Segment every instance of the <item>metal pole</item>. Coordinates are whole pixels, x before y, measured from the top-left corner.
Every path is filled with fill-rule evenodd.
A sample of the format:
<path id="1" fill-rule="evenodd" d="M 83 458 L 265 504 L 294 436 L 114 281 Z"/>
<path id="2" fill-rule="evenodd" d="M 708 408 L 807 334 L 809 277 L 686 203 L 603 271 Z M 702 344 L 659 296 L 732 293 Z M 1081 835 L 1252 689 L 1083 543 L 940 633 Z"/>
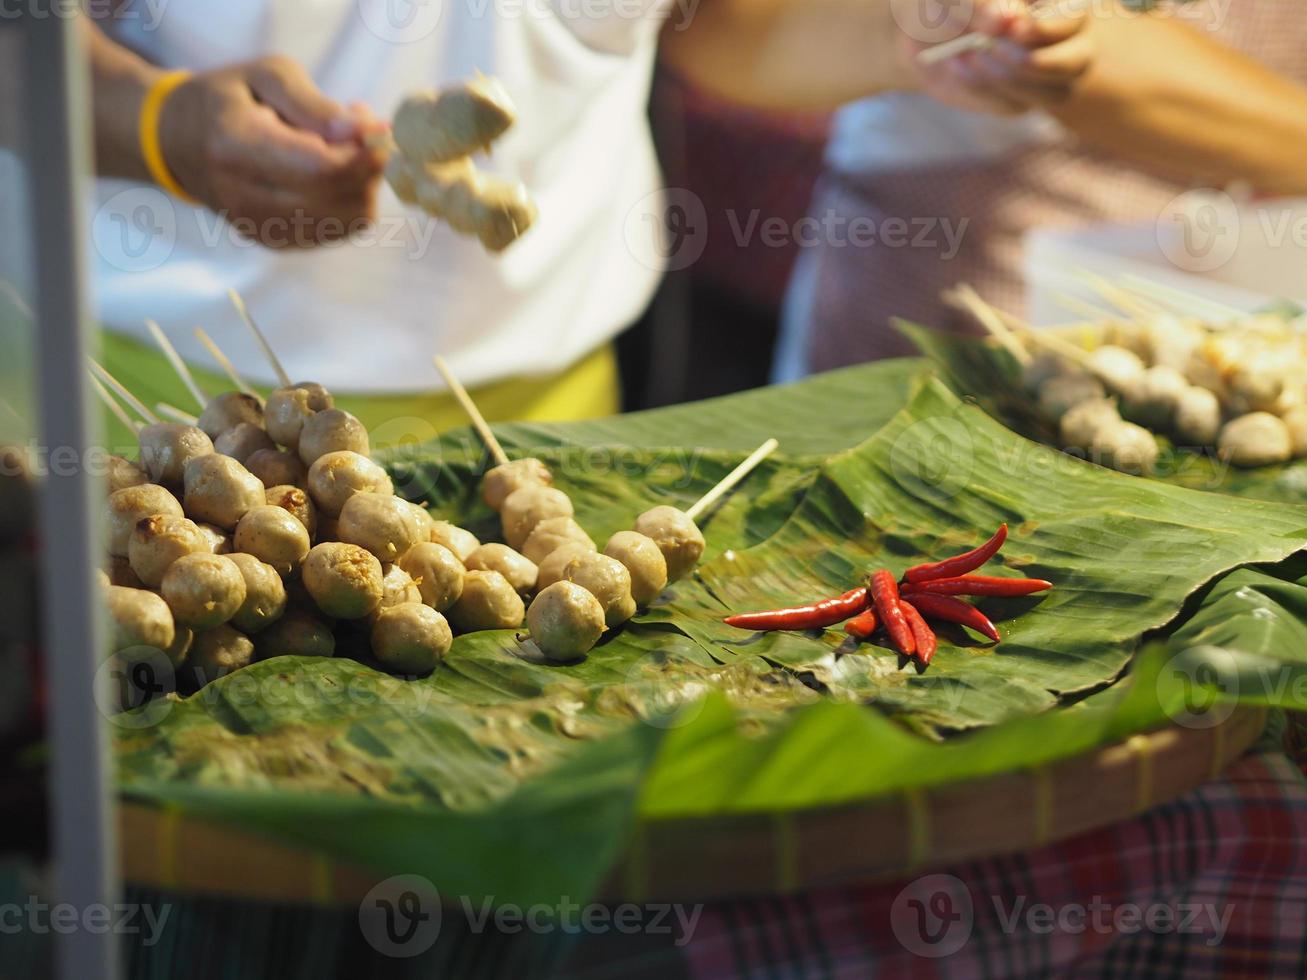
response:
<path id="1" fill-rule="evenodd" d="M 50 802 L 55 901 L 70 904 L 81 913 L 95 906 L 111 908 L 119 899 L 116 862 L 116 813 L 111 802 L 105 721 L 94 697 L 97 664 L 106 648 L 93 574 L 100 561 L 94 550 L 98 538 L 93 497 L 101 491 L 83 464 L 70 475 L 48 474 L 41 485 L 39 514 L 42 641 L 49 684 Z M 63 3 L 35 0 L 26 19 L 27 115 L 31 146 L 32 236 L 35 246 L 38 408 L 43 446 L 75 448 L 82 463 L 96 433 L 84 369 L 90 324 L 84 305 L 82 255 L 87 229 L 78 200 L 90 171 L 85 56 L 78 39 L 78 25 Z M 56 974 L 65 980 L 114 980 L 118 975 L 118 946 L 113 933 L 78 929 L 56 937 Z"/>

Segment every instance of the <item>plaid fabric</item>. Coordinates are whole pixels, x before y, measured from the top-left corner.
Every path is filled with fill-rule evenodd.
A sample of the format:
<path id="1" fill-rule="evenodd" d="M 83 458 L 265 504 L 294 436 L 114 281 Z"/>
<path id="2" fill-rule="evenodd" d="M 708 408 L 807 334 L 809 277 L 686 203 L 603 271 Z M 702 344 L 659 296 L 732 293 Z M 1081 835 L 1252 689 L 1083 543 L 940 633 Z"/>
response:
<path id="1" fill-rule="evenodd" d="M 1173 802 L 1123 822 L 1024 854 L 969 863 L 898 882 L 704 906 L 688 943 L 657 948 L 584 943 L 564 975 L 582 978 L 653 976 L 663 978 L 928 977 L 1299 977 L 1307 975 L 1307 852 L 1307 779 L 1282 751 L 1261 751 L 1242 758 L 1222 777 Z"/>

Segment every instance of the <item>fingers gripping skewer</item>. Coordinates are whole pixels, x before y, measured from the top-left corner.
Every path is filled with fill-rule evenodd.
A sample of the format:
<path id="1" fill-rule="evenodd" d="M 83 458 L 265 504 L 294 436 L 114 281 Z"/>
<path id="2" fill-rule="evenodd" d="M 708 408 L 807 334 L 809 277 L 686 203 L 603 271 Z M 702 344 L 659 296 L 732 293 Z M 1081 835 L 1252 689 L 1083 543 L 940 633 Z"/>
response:
<path id="1" fill-rule="evenodd" d="M 198 327 L 194 328 L 194 335 L 207 350 L 227 375 L 235 387 L 247 394 L 256 395 L 255 391 L 248 385 L 236 370 L 234 366 L 203 328 Z"/>
<path id="2" fill-rule="evenodd" d="M 961 35 L 953 39 L 924 49 L 917 54 L 917 62 L 925 67 L 971 51 L 982 50 L 990 47 L 994 38 L 984 32 L 972 31 Z M 1089 0 L 1062 0 L 1062 2 L 1049 2 L 1049 0 L 1036 0 L 1029 8 L 1030 16 L 1037 19 L 1072 16 L 1089 6 Z"/>
<path id="3" fill-rule="evenodd" d="M 760 464 L 779 447 L 779 442 L 773 438 L 767 441 L 742 462 L 697 502 L 685 512 L 690 519 L 697 522 L 698 518 L 742 481 Z"/>
<path id="4" fill-rule="evenodd" d="M 134 433 L 138 432 L 141 427 L 140 423 L 132 419 L 99 379 L 93 375 L 90 379 L 93 387 L 99 397 L 111 413 L 130 431 Z"/>
<path id="5" fill-rule="evenodd" d="M 945 300 L 969 313 L 988 330 L 998 343 L 1006 349 L 1020 365 L 1025 366 L 1032 360 L 1032 356 L 1013 331 L 995 309 L 983 300 L 973 287 L 967 284 L 961 284 L 954 290 L 945 294 Z"/>
<path id="6" fill-rule="evenodd" d="M 160 402 L 155 405 L 156 410 L 161 416 L 183 424 L 193 426 L 197 424 L 198 420 L 197 416 L 195 416 L 167 403 Z"/>
<path id="7" fill-rule="evenodd" d="M 505 452 L 463 385 L 458 381 L 443 358 L 435 356 L 433 363 L 454 396 L 466 413 L 494 459 L 497 465 L 504 465 L 510 462 Z"/>
<path id="8" fill-rule="evenodd" d="M 184 362 L 157 322 L 148 318 L 145 322 L 148 329 L 159 347 L 201 410 L 207 405 L 209 398 L 196 382 L 189 369 Z"/>
<path id="9" fill-rule="evenodd" d="M 249 313 L 244 301 L 234 289 L 229 289 L 228 294 L 231 302 L 239 315 L 253 335 L 261 348 L 278 379 L 282 387 L 290 387 L 293 382 L 276 356 L 266 338 Z"/>
<path id="10" fill-rule="evenodd" d="M 99 364 L 91 359 L 90 367 L 94 375 L 102 381 L 120 397 L 143 419 L 150 424 L 156 424 L 160 421 L 157 415 L 152 412 L 121 383 Z"/>

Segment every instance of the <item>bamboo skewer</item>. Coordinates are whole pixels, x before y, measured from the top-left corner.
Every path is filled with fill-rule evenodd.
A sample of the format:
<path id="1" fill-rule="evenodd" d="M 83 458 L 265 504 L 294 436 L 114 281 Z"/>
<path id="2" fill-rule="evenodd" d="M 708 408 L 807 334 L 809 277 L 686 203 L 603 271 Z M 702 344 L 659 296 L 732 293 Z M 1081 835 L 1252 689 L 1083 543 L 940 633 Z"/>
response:
<path id="1" fill-rule="evenodd" d="M 158 424 L 160 419 L 110 373 L 94 360 L 90 360 L 90 367 L 93 373 L 120 397 L 144 420 L 149 424 Z"/>
<path id="2" fill-rule="evenodd" d="M 1028 365 L 1032 359 L 1031 354 L 997 313 L 994 308 L 984 301 L 972 286 L 964 283 L 953 290 L 945 293 L 945 300 L 971 313 L 1014 358 L 1022 366 Z"/>
<path id="3" fill-rule="evenodd" d="M 997 336 L 1001 332 L 1013 338 L 1020 337 L 1027 343 L 1040 346 L 1081 366 L 1088 366 L 1089 353 L 1049 331 L 1035 329 L 1015 316 L 989 304 L 972 289 L 966 308 L 979 322 Z M 955 293 L 959 293 L 970 287 L 960 287 Z"/>
<path id="4" fill-rule="evenodd" d="M 257 396 L 256 392 L 244 381 L 231 362 L 203 328 L 196 326 L 194 330 L 194 335 L 216 361 L 232 382 L 235 387 L 244 393 Z"/>
<path id="5" fill-rule="evenodd" d="M 742 481 L 759 465 L 779 447 L 779 441 L 772 437 L 756 450 L 694 504 L 685 513 L 693 521 L 697 522 L 698 518 Z"/>
<path id="6" fill-rule="evenodd" d="M 131 418 L 102 382 L 92 374 L 90 380 L 93 388 L 108 410 L 131 432 L 138 433 L 142 425 Z"/>
<path id="7" fill-rule="evenodd" d="M 197 417 L 165 402 L 160 402 L 155 405 L 156 411 L 163 417 L 183 424 L 192 426 L 196 425 L 198 421 Z"/>
<path id="8" fill-rule="evenodd" d="M 452 393 L 463 409 L 494 459 L 497 465 L 506 465 L 509 459 L 498 440 L 466 390 L 454 375 L 442 356 L 434 356 L 433 363 Z"/>
<path id="9" fill-rule="evenodd" d="M 1113 312 L 1066 292 L 1059 291 L 1053 295 L 1058 305 L 1069 312 L 1088 317 L 1094 322 L 1099 323 L 1121 319 Z"/>
<path id="10" fill-rule="evenodd" d="M 1125 274 L 1120 278 L 1124 288 L 1157 302 L 1168 304 L 1182 315 L 1191 316 L 1204 320 L 1225 322 L 1239 320 L 1247 315 L 1236 307 L 1188 293 L 1179 289 L 1132 274 Z"/>
<path id="11" fill-rule="evenodd" d="M 1080 270 L 1077 276 L 1097 290 L 1101 296 L 1131 317 L 1140 318 L 1148 318 L 1166 311 L 1155 302 L 1138 298 L 1104 278 L 1087 270 Z"/>
<path id="12" fill-rule="evenodd" d="M 234 289 L 228 289 L 228 295 L 238 314 L 252 333 L 280 382 L 282 387 L 291 387 L 292 381 L 272 349 L 265 336 L 250 315 L 244 301 Z"/>
<path id="13" fill-rule="evenodd" d="M 209 398 L 200 387 L 184 362 L 157 322 L 148 318 L 144 323 L 177 375 L 194 399 L 201 410 L 207 405 Z"/>

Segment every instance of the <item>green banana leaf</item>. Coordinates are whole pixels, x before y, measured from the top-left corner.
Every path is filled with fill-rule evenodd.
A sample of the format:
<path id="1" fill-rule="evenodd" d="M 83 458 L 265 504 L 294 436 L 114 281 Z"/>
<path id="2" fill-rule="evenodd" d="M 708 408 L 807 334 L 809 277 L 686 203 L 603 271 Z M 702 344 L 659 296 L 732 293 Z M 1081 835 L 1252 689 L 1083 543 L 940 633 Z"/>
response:
<path id="1" fill-rule="evenodd" d="M 941 331 L 904 321 L 896 321 L 894 325 L 934 363 L 940 375 L 956 392 L 975 401 L 1016 432 L 1049 445 L 1057 445 L 1056 429 L 1038 415 L 1033 401 L 1023 390 L 1020 369 L 1009 353 L 979 339 Z M 1282 465 L 1248 469 L 1233 468 L 1210 450 L 1202 453 L 1179 449 L 1163 436 L 1159 441 L 1162 450 L 1153 478 L 1177 486 L 1267 500 L 1290 502 L 1307 502 L 1307 458 Z"/>
<path id="2" fill-rule="evenodd" d="M 525 903 L 591 894 L 637 820 L 732 811 L 800 808 L 955 781 L 1062 758 L 1175 718 L 1198 684 L 1215 699 L 1231 696 L 1222 680 L 1235 677 L 1237 697 L 1290 705 L 1301 695 L 1298 634 L 1307 595 L 1292 557 L 1307 541 L 1307 510 L 1195 492 L 1107 472 L 1023 439 L 928 377 L 902 402 L 913 364 L 855 370 L 779 392 L 763 392 L 706 406 L 576 427 L 503 427 L 511 445 L 546 458 L 578 506 L 578 517 L 599 541 L 656 501 L 687 505 L 776 426 L 785 449 L 704 522 L 709 555 L 699 571 L 576 665 L 535 662 L 508 631 L 460 636 L 443 667 L 426 679 L 393 679 L 351 659 L 274 658 L 216 682 L 188 700 L 171 700 L 158 723 L 123 732 L 117 747 L 123 793 L 222 820 L 390 872 L 424 873 L 445 893 Z M 838 593 L 879 564 L 893 569 L 978 543 L 1005 519 L 1014 531 L 996 574 L 1035 574 L 1058 583 L 1051 595 L 985 604 L 1006 635 L 999 648 L 946 628 L 935 664 L 921 675 L 880 645 L 849 646 L 841 633 L 747 635 L 723 626 L 725 612 Z M 475 490 L 482 454 L 457 435 L 424 450 L 402 449 L 391 462 L 398 482 L 448 518 L 494 530 Z M 1127 662 L 1150 637 L 1159 641 L 1119 683 Z M 688 453 L 656 446 L 660 434 L 672 445 L 725 446 Z M 1204 667 L 1174 679 L 1176 658 Z M 1213 666 L 1192 652 L 1221 644 Z M 863 442 L 843 419 L 869 421 Z"/>

